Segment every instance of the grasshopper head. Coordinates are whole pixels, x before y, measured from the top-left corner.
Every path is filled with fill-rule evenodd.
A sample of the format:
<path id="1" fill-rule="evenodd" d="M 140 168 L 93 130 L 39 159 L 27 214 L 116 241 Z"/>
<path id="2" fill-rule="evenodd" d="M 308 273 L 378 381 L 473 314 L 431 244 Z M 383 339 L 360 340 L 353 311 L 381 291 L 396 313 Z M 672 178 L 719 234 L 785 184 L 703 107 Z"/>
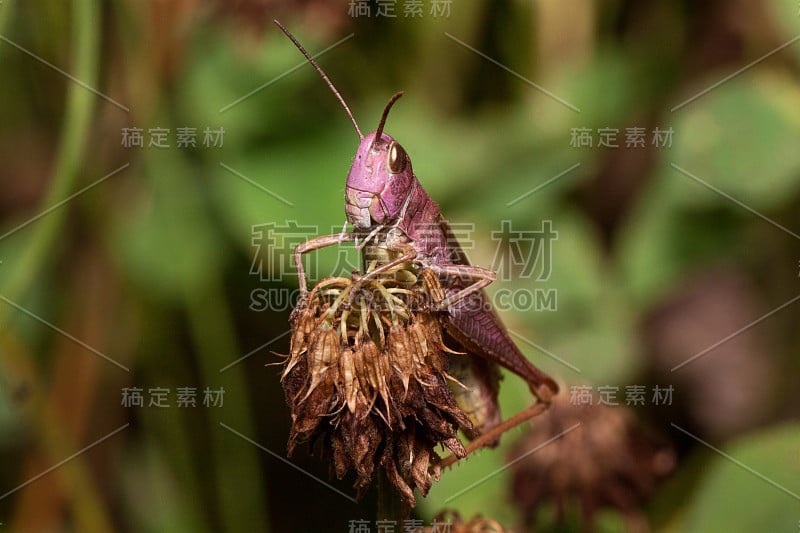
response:
<path id="1" fill-rule="evenodd" d="M 345 199 L 347 220 L 358 230 L 368 229 L 377 224 L 386 224 L 395 220 L 399 215 L 411 192 L 414 178 L 410 159 L 400 144 L 387 134 L 382 133 L 386 118 L 392 105 L 403 93 L 398 93 L 390 101 L 384 111 L 378 130 L 366 136 L 362 141 L 357 151 L 346 182 Z"/>

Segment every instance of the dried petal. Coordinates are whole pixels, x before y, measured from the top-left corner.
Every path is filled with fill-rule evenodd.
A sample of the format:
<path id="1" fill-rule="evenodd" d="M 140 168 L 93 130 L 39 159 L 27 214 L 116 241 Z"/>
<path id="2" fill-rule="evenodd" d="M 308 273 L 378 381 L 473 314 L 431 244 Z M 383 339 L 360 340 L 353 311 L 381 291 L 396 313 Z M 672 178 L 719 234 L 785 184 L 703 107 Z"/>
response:
<path id="1" fill-rule="evenodd" d="M 304 402 L 308 397 L 324 379 L 326 372 L 338 362 L 339 353 L 339 347 L 338 334 L 332 329 L 328 328 L 322 330 L 315 338 L 308 351 L 308 358 L 310 365 L 311 382 L 304 397 L 299 401 Z"/>
<path id="2" fill-rule="evenodd" d="M 414 372 L 414 362 L 412 354 L 412 350 L 408 347 L 407 333 L 404 327 L 399 325 L 393 325 L 390 329 L 386 341 L 388 352 L 394 372 L 400 379 L 403 385 L 404 395 L 407 393 L 409 382 Z"/>
<path id="3" fill-rule="evenodd" d="M 339 362 L 339 372 L 342 378 L 345 400 L 348 410 L 352 413 L 356 413 L 356 408 L 358 392 L 354 359 L 353 352 L 349 347 L 341 351 Z"/>

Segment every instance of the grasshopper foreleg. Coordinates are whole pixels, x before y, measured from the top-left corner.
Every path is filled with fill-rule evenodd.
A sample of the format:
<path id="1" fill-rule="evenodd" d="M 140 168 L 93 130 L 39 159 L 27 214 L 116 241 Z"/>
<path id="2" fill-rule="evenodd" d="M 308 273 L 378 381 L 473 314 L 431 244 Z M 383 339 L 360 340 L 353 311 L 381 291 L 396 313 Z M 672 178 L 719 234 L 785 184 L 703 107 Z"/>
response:
<path id="1" fill-rule="evenodd" d="M 298 281 L 301 297 L 304 297 L 308 292 L 306 277 L 302 262 L 302 254 L 321 249 L 326 247 L 340 244 L 349 241 L 354 241 L 356 237 L 356 233 L 347 233 L 343 231 L 342 233 L 315 237 L 297 245 L 294 251 L 294 261 L 298 277 Z"/>

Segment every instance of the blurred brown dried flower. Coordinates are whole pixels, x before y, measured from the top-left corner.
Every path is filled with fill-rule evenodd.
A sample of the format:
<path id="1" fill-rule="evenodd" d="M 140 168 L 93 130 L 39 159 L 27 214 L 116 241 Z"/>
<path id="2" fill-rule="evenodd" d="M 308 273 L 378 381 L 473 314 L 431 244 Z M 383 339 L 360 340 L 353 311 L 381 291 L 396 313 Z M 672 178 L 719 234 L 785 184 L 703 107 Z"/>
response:
<path id="1" fill-rule="evenodd" d="M 422 533 L 435 533 L 443 530 L 439 524 L 450 524 L 447 531 L 451 533 L 513 533 L 513 531 L 504 527 L 498 521 L 477 515 L 465 522 L 458 512 L 448 510 L 437 514 L 434 520 L 434 525 L 420 529 Z"/>
<path id="2" fill-rule="evenodd" d="M 292 426 L 288 446 L 290 455 L 299 443 L 322 441 L 323 454 L 331 458 L 331 469 L 340 480 L 351 470 L 356 474 L 355 486 L 360 497 L 370 484 L 378 464 L 409 506 L 415 505 L 414 488 L 425 495 L 441 472 L 441 459 L 433 449 L 441 443 L 460 459 L 468 453 L 457 436 L 458 429 L 474 434 L 471 419 L 458 405 L 448 383 L 446 347 L 442 338 L 442 327 L 432 307 L 444 297 L 436 275 L 424 269 L 418 276 L 409 271 L 399 270 L 378 279 L 330 278 L 321 281 L 293 311 L 291 347 L 282 377 L 285 394 L 292 413 Z"/>
<path id="3" fill-rule="evenodd" d="M 602 508 L 617 509 L 625 515 L 630 531 L 648 531 L 649 527 L 641 508 L 655 489 L 659 480 L 674 468 L 675 458 L 673 450 L 643 428 L 628 408 L 598 404 L 595 397 L 592 405 L 573 405 L 568 395 L 557 396 L 547 413 L 538 419 L 531 432 L 512 448 L 510 456 L 516 460 L 513 472 L 513 498 L 523 511 L 527 528 L 533 527 L 539 506 L 547 502 L 554 504 L 558 523 L 563 523 L 566 505 L 577 501 L 581 508 L 584 531 L 593 531 L 595 513 Z"/>

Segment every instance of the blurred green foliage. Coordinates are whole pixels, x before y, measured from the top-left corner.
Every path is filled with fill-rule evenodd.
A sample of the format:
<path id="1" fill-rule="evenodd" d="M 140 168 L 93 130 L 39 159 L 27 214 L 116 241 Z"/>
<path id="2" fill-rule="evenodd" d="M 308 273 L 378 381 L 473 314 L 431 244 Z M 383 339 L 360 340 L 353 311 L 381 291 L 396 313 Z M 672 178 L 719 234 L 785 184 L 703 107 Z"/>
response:
<path id="1" fill-rule="evenodd" d="M 275 364 L 286 348 L 287 311 L 253 311 L 250 292 L 266 285 L 252 272 L 254 225 L 294 221 L 334 232 L 344 221 L 342 189 L 358 139 L 335 99 L 310 66 L 283 75 L 303 60 L 293 45 L 268 22 L 278 16 L 313 54 L 354 32 L 354 36 L 319 58 L 364 130 L 371 132 L 389 95 L 404 89 L 386 128 L 410 153 L 417 176 L 450 221 L 475 223 L 472 263 L 490 266 L 497 246 L 490 236 L 504 218 L 532 231 L 549 219 L 558 233 L 550 279 L 499 281 L 489 289 L 556 289 L 557 311 L 502 311 L 507 326 L 580 370 L 575 371 L 522 340 L 519 344 L 532 361 L 562 382 L 564 395 L 575 385 L 675 384 L 676 405 L 636 409 L 637 416 L 671 440 L 680 454 L 677 471 L 647 510 L 656 530 L 733 531 L 797 529 L 800 451 L 797 308 L 790 306 L 752 329 L 753 354 L 775 377 L 750 383 L 747 365 L 729 382 L 743 396 L 760 389 L 758 411 L 735 431 L 715 432 L 686 400 L 704 395 L 704 384 L 721 378 L 705 365 L 669 373 L 671 366 L 708 347 L 691 328 L 677 337 L 695 348 L 687 354 L 663 338 L 653 347 L 649 328 L 668 312 L 691 314 L 684 297 L 696 276 L 724 266 L 746 280 L 746 297 L 732 296 L 745 321 L 719 332 L 711 315 L 696 326 L 719 341 L 798 295 L 797 250 L 800 204 L 800 44 L 792 44 L 674 111 L 670 110 L 798 34 L 800 23 L 796 2 L 665 2 L 557 3 L 512 1 L 454 4 L 448 18 L 349 18 L 347 3 L 221 2 L 45 1 L 32 5 L 11 1 L 0 4 L 0 139 L 1 232 L 0 249 L 0 495 L 126 423 L 131 425 L 89 454 L 0 500 L 0 521 L 21 530 L 205 531 L 346 531 L 346 521 L 373 515 L 374 494 L 357 506 L 275 458 L 284 454 L 289 422 Z M 499 449 L 483 451 L 446 472 L 416 512 L 428 521 L 444 506 L 518 525 L 521 516 L 509 494 L 508 448 L 522 429 L 508 433 Z M 225 405 L 217 408 L 133 408 L 119 405 L 122 387 L 225 388 Z M 626 127 L 646 127 L 648 144 L 643 149 L 575 148 L 569 141 L 574 128 L 618 128 L 622 145 Z M 170 128 L 169 149 L 122 147 L 122 128 Z M 514 414 L 532 401 L 524 382 L 507 374 L 500 395 L 504 414 Z M 575 111 L 454 42 L 445 32 L 480 50 L 580 110 Z M 131 165 L 19 230 L 18 226 L 126 164 Z M 305 454 L 291 461 L 327 481 L 327 464 Z M 649 141 L 655 127 L 675 131 L 671 147 L 655 148 Z M 177 128 L 197 128 L 197 147 L 176 147 Z M 624 521 L 612 511 L 599 517 L 600 531 L 619 531 Z M 337 250 L 320 251 L 318 273 L 328 273 L 337 265 Z M 222 147 L 203 146 L 204 128 L 225 129 Z M 690 427 L 741 465 L 670 426 Z M 12 42 L 73 75 L 77 83 L 17 48 Z M 520 201 L 514 200 L 576 164 L 577 168 Z M 451 502 L 450 495 L 486 476 L 491 478 Z M 131 369 L 126 373 L 93 354 L 93 349 Z M 129 113 L 87 90 L 87 86 L 122 103 Z M 64 338 L 55 328 L 74 336 L 91 350 Z M 295 288 L 291 279 L 269 285 Z M 348 483 L 330 481 L 349 495 Z"/>

